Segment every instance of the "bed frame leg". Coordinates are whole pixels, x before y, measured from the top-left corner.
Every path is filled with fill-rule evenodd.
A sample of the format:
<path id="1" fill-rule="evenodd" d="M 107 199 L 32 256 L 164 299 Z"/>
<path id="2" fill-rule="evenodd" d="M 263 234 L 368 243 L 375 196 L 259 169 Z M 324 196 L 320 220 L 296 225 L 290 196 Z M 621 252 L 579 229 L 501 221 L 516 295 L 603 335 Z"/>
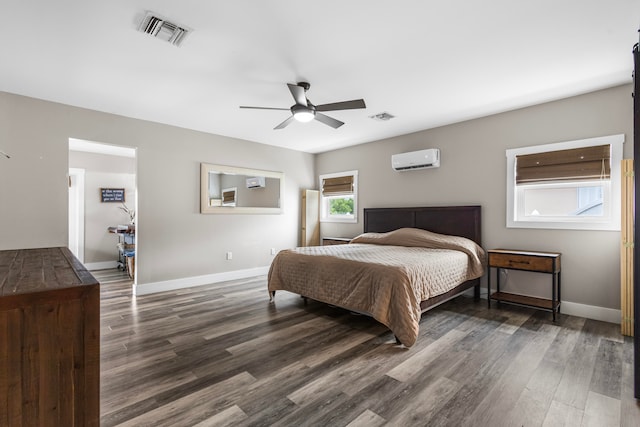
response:
<path id="1" fill-rule="evenodd" d="M 402 344 L 398 338 L 398 337 L 394 335 L 395 341 L 397 345 L 401 345 Z"/>
<path id="2" fill-rule="evenodd" d="M 273 302 L 275 297 L 276 291 L 270 291 L 269 294 L 269 298 L 270 296 L 269 301 L 272 302 Z"/>
<path id="3" fill-rule="evenodd" d="M 474 300 L 478 301 L 480 298 L 480 282 L 479 279 L 474 287 Z"/>

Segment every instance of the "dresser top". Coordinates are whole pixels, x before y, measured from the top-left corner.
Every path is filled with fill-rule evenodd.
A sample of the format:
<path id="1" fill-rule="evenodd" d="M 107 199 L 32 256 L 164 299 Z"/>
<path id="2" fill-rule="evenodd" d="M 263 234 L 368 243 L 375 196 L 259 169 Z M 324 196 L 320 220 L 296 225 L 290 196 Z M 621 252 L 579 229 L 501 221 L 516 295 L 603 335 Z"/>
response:
<path id="1" fill-rule="evenodd" d="M 499 249 L 493 249 L 486 251 L 489 253 L 510 254 L 528 256 L 548 257 L 553 258 L 557 258 L 561 256 L 561 253 L 553 252 L 549 252 L 529 251 L 521 250 Z"/>
<path id="2" fill-rule="evenodd" d="M 99 284 L 96 280 L 67 248 L 61 247 L 12 250 L 0 250 L 0 297 L 10 296 L 93 285 Z"/>

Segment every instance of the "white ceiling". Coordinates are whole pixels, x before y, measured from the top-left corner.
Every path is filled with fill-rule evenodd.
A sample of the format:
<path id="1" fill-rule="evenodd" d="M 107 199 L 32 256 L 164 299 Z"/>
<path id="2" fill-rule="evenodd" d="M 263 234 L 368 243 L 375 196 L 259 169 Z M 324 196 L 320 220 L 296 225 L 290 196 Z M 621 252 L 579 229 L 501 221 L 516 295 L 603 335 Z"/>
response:
<path id="1" fill-rule="evenodd" d="M 314 153 L 399 135 L 631 82 L 633 45 L 637 42 L 640 19 L 640 0 L 321 0 L 235 0 L 231 1 L 171 0 L 121 0 L 99 1 L 75 0 L 0 0 L 3 34 L 0 40 L 0 90 L 76 106 Z M 290 108 L 294 101 L 285 83 L 311 82 L 307 96 L 315 105 L 364 97 L 368 108 L 325 113 L 347 124 L 335 130 L 319 122 L 294 123 L 282 130 L 272 129 L 290 115 L 289 111 L 239 110 L 239 104 Z M 194 30 L 179 48 L 136 30 L 147 9 Z M 367 117 L 385 111 L 397 117 L 383 123 Z"/>

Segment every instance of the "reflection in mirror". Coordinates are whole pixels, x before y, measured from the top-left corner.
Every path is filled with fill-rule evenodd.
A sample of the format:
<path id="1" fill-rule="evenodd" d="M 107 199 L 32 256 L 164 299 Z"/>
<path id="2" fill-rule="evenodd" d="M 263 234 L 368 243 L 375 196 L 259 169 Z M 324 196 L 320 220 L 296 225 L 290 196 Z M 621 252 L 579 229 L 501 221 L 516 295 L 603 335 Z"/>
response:
<path id="1" fill-rule="evenodd" d="M 237 206 L 236 201 L 237 187 L 227 188 L 222 190 L 222 199 L 217 198 L 216 194 L 209 193 L 210 206 L 217 206 L 220 201 L 222 202 L 222 206 L 229 206 L 233 207 Z M 210 172 L 210 183 L 212 178 L 216 179 L 220 181 L 219 175 L 214 173 Z"/>
<path id="2" fill-rule="evenodd" d="M 284 174 L 280 172 L 265 171 L 220 165 L 201 163 L 201 213 L 281 213 L 284 193 Z"/>

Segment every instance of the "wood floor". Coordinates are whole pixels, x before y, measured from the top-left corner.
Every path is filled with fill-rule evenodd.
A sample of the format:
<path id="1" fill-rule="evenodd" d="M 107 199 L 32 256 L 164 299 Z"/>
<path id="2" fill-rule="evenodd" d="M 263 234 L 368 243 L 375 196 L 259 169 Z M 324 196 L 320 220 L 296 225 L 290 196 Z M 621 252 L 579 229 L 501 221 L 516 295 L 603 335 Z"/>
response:
<path id="1" fill-rule="evenodd" d="M 423 315 L 417 344 L 409 350 L 395 345 L 392 333 L 372 319 L 310 301 L 306 306 L 300 297 L 279 291 L 274 304 L 268 301 L 265 277 L 132 298 L 128 281 L 116 281 L 102 285 L 101 364 L 101 425 L 106 426 L 383 426 L 640 426 L 640 410 L 632 394 L 632 341 L 619 335 L 619 326 L 560 314 L 558 323 L 553 324 L 548 313 L 506 305 L 488 310 L 485 304 L 463 296 Z"/>

